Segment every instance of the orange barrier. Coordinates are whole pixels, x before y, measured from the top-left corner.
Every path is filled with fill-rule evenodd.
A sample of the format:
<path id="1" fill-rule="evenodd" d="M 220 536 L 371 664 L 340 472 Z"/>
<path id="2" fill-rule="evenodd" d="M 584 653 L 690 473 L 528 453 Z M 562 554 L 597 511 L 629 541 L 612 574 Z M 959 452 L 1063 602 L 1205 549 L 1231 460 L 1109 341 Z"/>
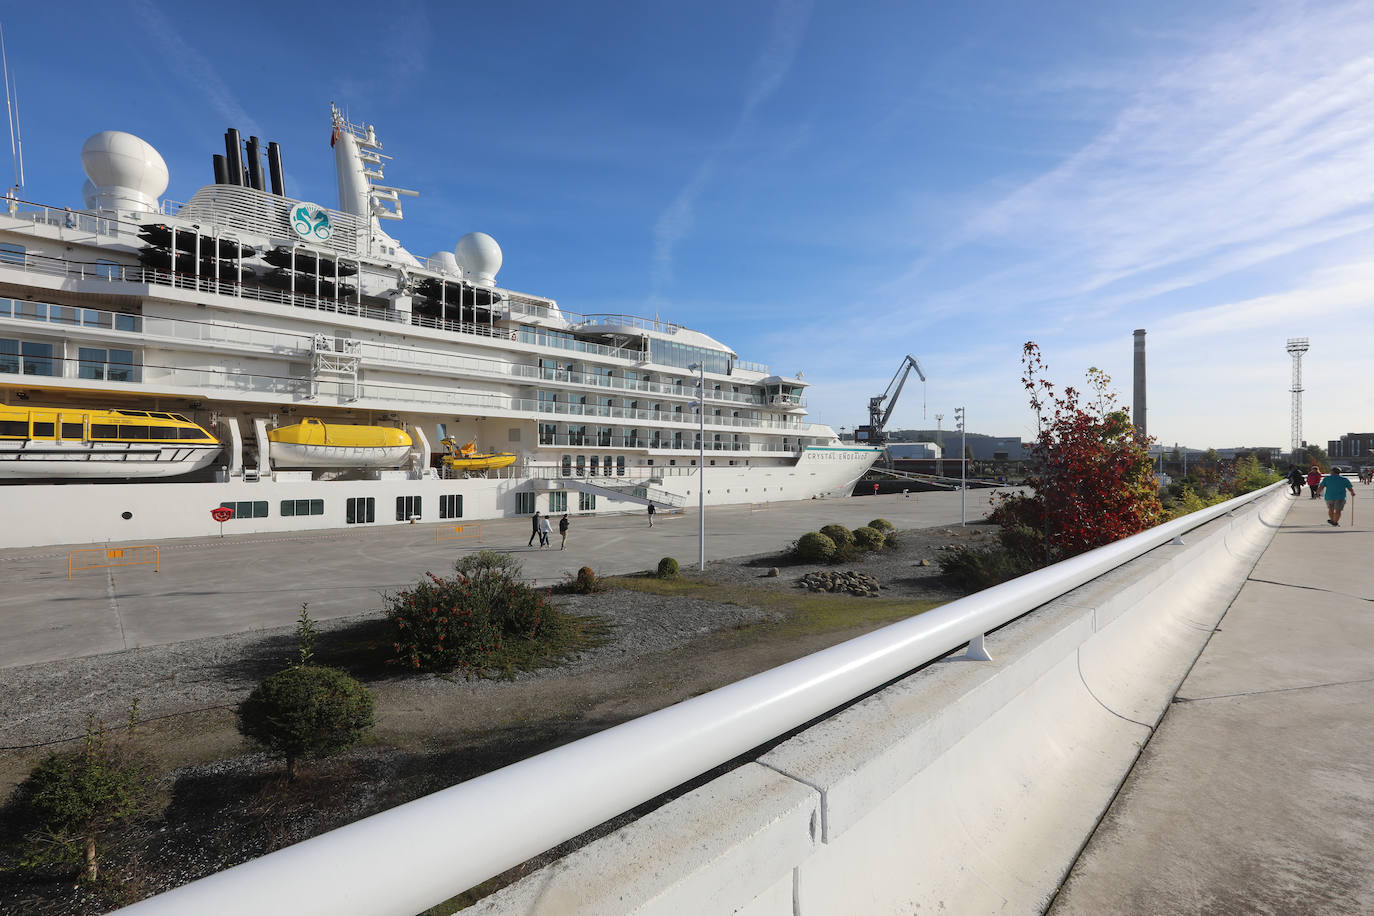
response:
<path id="1" fill-rule="evenodd" d="M 154 565 L 154 572 L 160 572 L 160 549 L 154 545 L 137 545 L 137 546 L 84 549 L 70 552 L 68 560 L 68 580 L 70 581 L 74 571 L 142 565 Z"/>
<path id="2" fill-rule="evenodd" d="M 481 523 L 471 523 L 466 525 L 444 526 L 436 529 L 436 543 L 453 540 L 474 538 L 481 541 Z"/>

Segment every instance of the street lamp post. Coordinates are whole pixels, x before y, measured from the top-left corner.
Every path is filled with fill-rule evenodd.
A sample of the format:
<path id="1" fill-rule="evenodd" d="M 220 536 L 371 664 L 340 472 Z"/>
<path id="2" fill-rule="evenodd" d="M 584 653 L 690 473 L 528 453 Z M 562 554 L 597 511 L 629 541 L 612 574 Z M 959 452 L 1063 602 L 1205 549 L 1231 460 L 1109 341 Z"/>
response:
<path id="1" fill-rule="evenodd" d="M 699 569 L 704 572 L 705 568 L 704 525 L 704 470 L 705 466 L 704 455 L 704 364 L 698 363 L 689 365 L 689 371 L 697 371 L 699 378 L 697 384 L 697 398 L 696 403 L 699 419 L 699 431 L 698 442 L 699 446 L 698 479 L 699 501 Z"/>
<path id="2" fill-rule="evenodd" d="M 961 471 L 961 526 L 966 526 L 967 461 L 966 434 L 965 409 L 959 406 L 955 411 L 956 422 L 961 435 L 961 453 L 960 457 Z"/>

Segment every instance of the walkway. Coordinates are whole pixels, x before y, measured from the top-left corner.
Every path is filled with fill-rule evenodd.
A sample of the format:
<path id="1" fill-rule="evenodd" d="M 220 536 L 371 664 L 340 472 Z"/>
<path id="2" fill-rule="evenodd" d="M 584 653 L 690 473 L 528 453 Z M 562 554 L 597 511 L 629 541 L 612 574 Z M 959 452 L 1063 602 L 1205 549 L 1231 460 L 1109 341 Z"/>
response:
<path id="1" fill-rule="evenodd" d="M 426 570 L 448 572 L 456 556 L 485 547 L 512 553 L 524 563 L 524 575 L 540 584 L 555 584 L 585 564 L 603 575 L 654 569 L 662 556 L 673 556 L 684 567 L 695 565 L 698 555 L 698 518 L 694 508 L 682 515 L 659 513 L 651 530 L 646 514 L 573 516 L 567 549 L 541 550 L 527 547 L 531 527 L 528 518 L 481 521 L 482 540 L 436 541 L 436 524 L 160 541 L 161 572 L 146 566 L 77 572 L 67 580 L 67 546 L 0 550 L 0 678 L 3 668 L 252 630 L 294 625 L 301 603 L 308 602 L 311 615 L 320 620 L 363 613 L 382 607 L 382 594 L 413 586 Z M 878 516 L 903 529 L 960 523 L 960 493 L 888 495 L 707 508 L 706 558 L 746 556 L 780 549 L 805 532 L 831 522 L 857 527 Z M 967 515 L 971 521 L 987 512 L 990 490 L 968 492 Z"/>
<path id="2" fill-rule="evenodd" d="M 1328 528 L 1324 503 L 1300 496 L 1194 667 L 1098 830 L 1088 843 L 1050 913 L 1055 914 L 1374 914 L 1374 581 L 1374 489 L 1357 484 L 1356 527 Z"/>

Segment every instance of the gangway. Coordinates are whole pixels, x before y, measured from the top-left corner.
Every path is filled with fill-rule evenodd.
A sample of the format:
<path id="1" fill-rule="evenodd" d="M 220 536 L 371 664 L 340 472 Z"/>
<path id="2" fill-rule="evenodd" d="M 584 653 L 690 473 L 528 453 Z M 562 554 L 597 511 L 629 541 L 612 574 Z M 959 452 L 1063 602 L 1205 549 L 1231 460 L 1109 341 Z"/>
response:
<path id="1" fill-rule="evenodd" d="M 658 508 L 681 509 L 685 501 L 684 497 L 666 490 L 632 482 L 596 482 L 583 478 L 563 478 L 561 482 L 569 488 L 596 495 L 603 495 L 611 499 L 645 505 L 653 505 Z"/>

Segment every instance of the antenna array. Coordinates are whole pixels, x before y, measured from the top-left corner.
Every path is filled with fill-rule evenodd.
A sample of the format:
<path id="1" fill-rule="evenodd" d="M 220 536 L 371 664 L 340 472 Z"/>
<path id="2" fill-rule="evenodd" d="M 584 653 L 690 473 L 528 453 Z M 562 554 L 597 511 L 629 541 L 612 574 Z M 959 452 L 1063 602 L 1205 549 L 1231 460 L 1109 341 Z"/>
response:
<path id="1" fill-rule="evenodd" d="M 1292 356 L 1291 409 L 1291 451 L 1296 452 L 1302 447 L 1302 394 L 1303 390 L 1301 371 L 1301 363 L 1302 355 L 1309 350 L 1309 338 L 1289 338 L 1286 345 L 1286 351 Z"/>

